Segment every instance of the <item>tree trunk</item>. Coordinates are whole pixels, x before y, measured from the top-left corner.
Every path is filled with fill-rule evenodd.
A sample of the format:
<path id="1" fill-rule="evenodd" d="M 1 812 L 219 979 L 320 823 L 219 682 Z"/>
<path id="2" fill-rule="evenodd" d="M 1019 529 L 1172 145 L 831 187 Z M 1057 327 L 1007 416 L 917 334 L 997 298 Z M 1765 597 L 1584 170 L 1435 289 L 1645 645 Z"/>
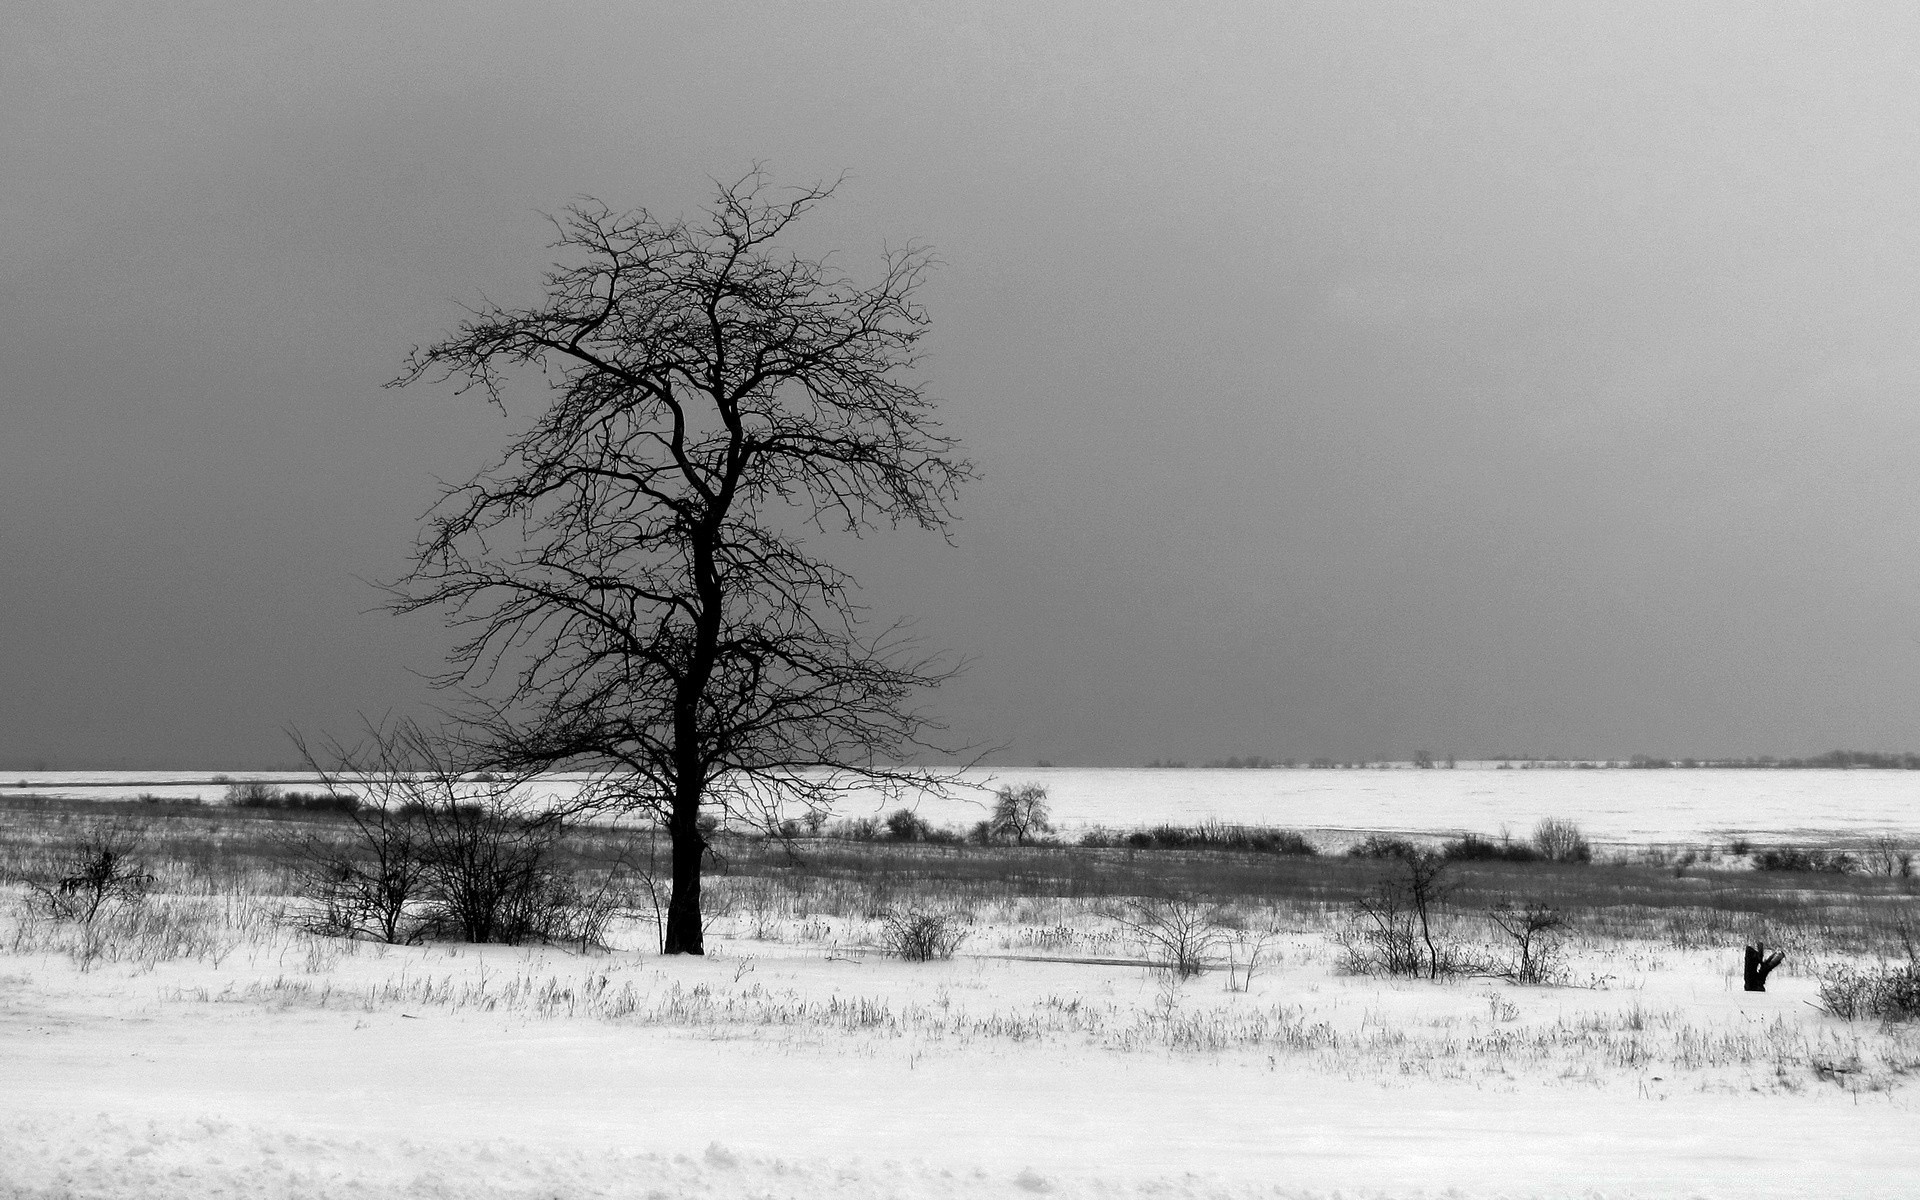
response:
<path id="1" fill-rule="evenodd" d="M 1744 969 L 1744 990 L 1751 992 L 1765 992 L 1767 976 L 1784 961 L 1785 953 L 1777 950 L 1768 955 L 1763 943 L 1745 946 Z"/>
<path id="2" fill-rule="evenodd" d="M 668 909 L 664 945 L 665 954 L 704 954 L 701 908 L 701 872 L 706 844 L 697 824 L 698 808 L 697 803 L 677 806 L 670 824 L 672 863 L 672 886 Z"/>

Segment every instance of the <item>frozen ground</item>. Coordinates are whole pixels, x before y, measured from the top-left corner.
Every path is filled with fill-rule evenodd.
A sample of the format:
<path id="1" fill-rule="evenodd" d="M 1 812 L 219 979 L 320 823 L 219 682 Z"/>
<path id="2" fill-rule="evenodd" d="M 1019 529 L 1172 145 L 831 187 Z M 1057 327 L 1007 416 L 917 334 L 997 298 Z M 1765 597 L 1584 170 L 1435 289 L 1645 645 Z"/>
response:
<path id="1" fill-rule="evenodd" d="M 759 942 L 723 925 L 706 961 L 497 947 L 382 948 L 267 928 L 189 959 L 89 963 L 25 938 L 0 961 L 0 1197 L 579 1197 L 1796 1196 L 1913 1196 L 1920 1188 L 1919 1043 L 1910 1035 L 1819 1014 L 1807 973 L 1777 975 L 1768 994 L 1742 993 L 1730 958 L 1614 941 L 1579 951 L 1574 976 L 1597 987 L 1519 988 L 1496 982 L 1388 982 L 1338 975 L 1324 938 L 1294 932 L 1241 992 L 1218 970 L 1182 984 L 1143 968 L 989 957 L 910 965 L 857 949 L 860 929 L 815 927 Z M 1006 924 L 977 929 L 969 948 L 984 954 L 1084 952 L 1096 943 L 1071 932 Z"/>
<path id="2" fill-rule="evenodd" d="M 1069 829 L 1095 824 L 1126 826 L 1210 819 L 1318 830 L 1382 830 L 1435 833 L 1469 830 L 1493 835 L 1504 826 L 1524 835 L 1542 816 L 1574 819 L 1599 841 L 1630 844 L 1722 841 L 1737 833 L 1763 841 L 1844 840 L 1883 833 L 1920 834 L 1920 772 L 1869 770 L 1503 770 L 1478 766 L 1459 769 L 1267 770 L 1150 770 L 1051 768 L 966 773 L 981 789 L 976 800 L 928 798 L 919 807 L 936 824 L 967 826 L 983 818 L 991 786 L 1032 780 L 1048 787 L 1055 821 Z M 48 794 L 129 797 L 141 792 L 218 800 L 221 790 L 207 772 L 0 772 L 0 787 Z M 245 773 L 289 787 L 312 786 L 308 775 Z M 854 805 L 849 810 L 871 816 L 875 805 Z"/>

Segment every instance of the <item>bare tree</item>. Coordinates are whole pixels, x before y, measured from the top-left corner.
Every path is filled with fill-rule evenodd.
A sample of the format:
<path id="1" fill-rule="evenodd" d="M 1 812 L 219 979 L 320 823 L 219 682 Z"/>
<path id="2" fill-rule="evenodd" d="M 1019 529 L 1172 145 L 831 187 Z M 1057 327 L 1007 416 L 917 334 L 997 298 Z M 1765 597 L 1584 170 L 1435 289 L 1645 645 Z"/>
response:
<path id="1" fill-rule="evenodd" d="M 973 472 L 938 428 L 923 384 L 911 376 L 928 319 L 914 297 L 933 261 L 920 245 L 886 252 L 876 281 L 859 284 L 830 263 L 779 248 L 791 225 L 834 192 L 833 184 L 777 191 L 758 168 L 719 190 L 704 219 L 694 223 L 582 201 L 555 221 L 564 262 L 547 275 L 543 304 L 519 310 L 484 304 L 449 339 L 413 352 L 395 386 L 427 378 L 479 388 L 504 411 L 510 379 L 538 373 L 552 391 L 547 407 L 492 468 L 444 494 L 417 546 L 413 571 L 394 588 L 396 610 L 439 609 L 462 635 L 442 684 L 466 690 L 475 744 L 508 769 L 563 766 L 602 772 L 588 798 L 604 807 L 655 812 L 670 830 L 673 863 L 665 951 L 701 953 L 702 808 L 770 827 L 793 805 L 818 810 L 853 788 L 892 794 L 939 784 L 935 773 L 901 767 L 937 728 L 910 699 L 953 675 L 951 664 L 918 653 L 900 625 L 866 633 L 851 578 L 808 551 L 804 530 L 861 532 L 902 522 L 944 533 L 955 491 Z"/>
<path id="2" fill-rule="evenodd" d="M 1048 792 L 1044 785 L 1026 783 L 1002 787 L 997 791 L 995 805 L 987 824 L 991 837 L 1009 839 L 1022 846 L 1050 830 Z"/>

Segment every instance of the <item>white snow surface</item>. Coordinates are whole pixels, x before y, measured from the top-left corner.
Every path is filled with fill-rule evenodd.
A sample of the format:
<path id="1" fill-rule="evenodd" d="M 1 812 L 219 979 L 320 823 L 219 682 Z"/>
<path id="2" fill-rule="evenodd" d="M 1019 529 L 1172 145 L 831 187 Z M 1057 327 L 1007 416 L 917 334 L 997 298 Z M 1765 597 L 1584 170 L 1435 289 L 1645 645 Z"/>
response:
<path id="1" fill-rule="evenodd" d="M 85 972 L 57 955 L 0 955 L 0 1197 L 46 1197 L 1075 1197 L 1892 1197 L 1920 1193 L 1920 1125 L 1910 1087 L 1884 1069 L 1868 1032 L 1811 1010 L 1812 980 L 1784 974 L 1764 996 L 1738 991 L 1737 964 L 1665 950 L 1590 953 L 1579 966 L 1608 977 L 1604 990 L 1354 979 L 1332 973 L 1316 939 L 1300 935 L 1246 992 L 1228 992 L 1218 971 L 1181 985 L 1139 968 L 980 957 L 930 965 L 722 937 L 707 960 L 498 947 L 391 948 L 290 939 L 237 949 L 219 963 L 93 964 Z M 1219 1029 L 1265 1012 L 1303 1036 L 1211 1050 L 1175 1049 L 1164 1034 L 1179 1019 Z M 1769 1064 L 1764 1047 L 1811 1041 L 1847 1064 L 1826 1078 Z M 1500 1042 L 1546 1028 L 1612 1030 L 1533 1058 Z M 587 1001 L 626 989 L 639 1016 L 608 1016 Z M 1712 1047 L 1743 1044 L 1764 1051 L 1745 1063 Z M 1338 1031 L 1340 1046 L 1311 1047 L 1316 1029 Z"/>
<path id="2" fill-rule="evenodd" d="M 1502 769 L 1473 765 L 1455 770 L 1394 768 L 1307 770 L 1040 768 L 961 772 L 962 789 L 951 796 L 923 796 L 914 803 L 922 815 L 938 824 L 967 826 L 985 816 L 994 787 L 1031 781 L 1047 786 L 1053 819 L 1068 830 L 1094 825 L 1124 827 L 1211 819 L 1333 832 L 1498 833 L 1503 827 L 1524 836 L 1541 817 L 1573 818 L 1597 841 L 1621 844 L 1714 842 L 1736 835 L 1776 841 L 1866 838 L 1879 833 L 1920 834 L 1920 772 L 1881 770 L 1689 769 Z M 143 792 L 218 800 L 222 791 L 209 772 L 0 772 L 0 787 L 40 793 L 128 798 Z M 310 774 L 238 772 L 236 776 L 294 788 L 313 786 Z M 875 815 L 889 804 L 852 798 L 843 806 L 846 815 Z M 540 785 L 556 795 L 567 795 L 575 785 L 562 775 Z"/>

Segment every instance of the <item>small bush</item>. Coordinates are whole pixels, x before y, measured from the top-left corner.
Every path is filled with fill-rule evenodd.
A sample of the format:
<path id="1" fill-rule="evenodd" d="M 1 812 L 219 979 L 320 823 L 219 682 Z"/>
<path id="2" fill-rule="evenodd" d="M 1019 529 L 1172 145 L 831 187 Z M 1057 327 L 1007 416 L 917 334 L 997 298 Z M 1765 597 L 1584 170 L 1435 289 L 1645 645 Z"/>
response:
<path id="1" fill-rule="evenodd" d="M 858 818 L 844 818 L 833 822 L 824 828 L 825 837 L 848 841 L 869 842 L 879 840 L 882 827 L 873 817 L 860 817 Z"/>
<path id="2" fill-rule="evenodd" d="M 1542 859 L 1558 863 L 1588 863 L 1592 861 L 1593 853 L 1591 844 L 1574 821 L 1558 818 L 1544 818 L 1536 825 L 1532 837 L 1532 845 Z"/>
<path id="3" fill-rule="evenodd" d="M 40 908 L 57 920 L 73 921 L 89 926 L 102 911 L 111 907 L 128 907 L 143 903 L 155 876 L 136 858 L 141 840 L 135 830 L 114 822 L 96 823 L 68 847 L 49 878 L 25 879 Z"/>
<path id="4" fill-rule="evenodd" d="M 254 808 L 277 807 L 281 795 L 280 788 L 263 781 L 253 780 L 227 781 L 222 802 L 233 807 Z"/>
<path id="5" fill-rule="evenodd" d="M 1180 896 L 1133 897 L 1107 909 L 1106 915 L 1138 940 L 1149 952 L 1162 958 L 1162 964 L 1183 978 L 1198 974 L 1206 969 L 1208 953 L 1225 937 L 1220 904 L 1199 898 Z"/>
<path id="6" fill-rule="evenodd" d="M 881 943 L 887 951 L 907 961 L 949 960 L 969 933 L 960 915 L 950 910 L 903 909 L 890 912 L 882 920 Z"/>
<path id="7" fill-rule="evenodd" d="M 1363 840 L 1349 847 L 1347 853 L 1349 857 L 1373 859 L 1385 859 L 1390 858 L 1411 859 L 1419 853 L 1418 849 L 1409 839 L 1383 834 L 1370 834 Z"/>
<path id="8" fill-rule="evenodd" d="M 902 808 L 895 811 L 886 818 L 885 826 L 889 840 L 904 842 L 915 842 L 927 840 L 932 828 L 928 822 L 910 809 Z"/>
<path id="9" fill-rule="evenodd" d="M 1261 854 L 1309 856 L 1318 854 L 1317 848 L 1304 836 L 1296 831 L 1278 828 L 1209 822 L 1198 826 L 1158 825 L 1147 829 L 1115 830 L 1099 827 L 1087 830 L 1079 839 L 1079 845 L 1091 848 L 1167 849 L 1206 849 Z"/>
<path id="10" fill-rule="evenodd" d="M 1443 845 L 1441 853 L 1449 861 L 1485 861 L 1530 862 L 1540 861 L 1543 855 L 1531 845 L 1504 840 L 1496 841 L 1469 832 Z"/>
<path id="11" fill-rule="evenodd" d="M 1846 853 L 1819 849 L 1802 849 L 1790 846 L 1785 846 L 1762 851 L 1754 856 L 1754 865 L 1758 870 L 1845 874 L 1854 870 L 1857 864 L 1853 856 Z"/>
<path id="12" fill-rule="evenodd" d="M 1819 987 L 1822 1007 L 1832 1015 L 1848 1019 L 1872 1017 L 1890 1021 L 1920 1020 L 1920 960 L 1911 959 L 1906 963 L 1870 969 L 1836 967 L 1823 974 Z"/>

